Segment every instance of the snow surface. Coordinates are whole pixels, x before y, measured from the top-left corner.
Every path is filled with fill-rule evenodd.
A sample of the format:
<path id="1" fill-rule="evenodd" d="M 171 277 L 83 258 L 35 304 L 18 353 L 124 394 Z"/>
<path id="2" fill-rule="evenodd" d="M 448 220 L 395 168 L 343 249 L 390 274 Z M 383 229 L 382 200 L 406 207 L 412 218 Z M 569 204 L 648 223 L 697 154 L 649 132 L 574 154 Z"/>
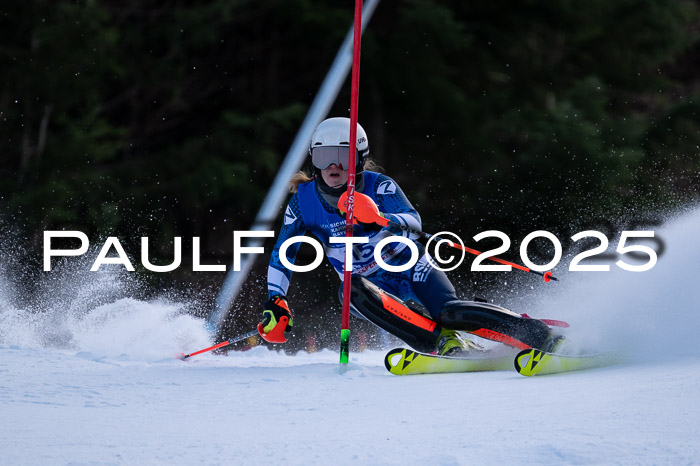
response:
<path id="1" fill-rule="evenodd" d="M 88 306 L 79 305 L 102 288 L 116 286 L 113 279 L 71 288 L 57 308 L 42 309 L 21 307 L 7 279 L 0 286 L 0 465 L 196 464 L 443 464 L 700 464 L 700 360 L 698 286 L 700 255 L 700 210 L 659 229 L 668 249 L 650 272 L 559 273 L 561 281 L 533 294 L 533 316 L 563 318 L 573 323 L 568 338 L 586 346 L 619 351 L 628 361 L 616 366 L 555 376 L 524 378 L 513 371 L 397 377 L 383 369 L 383 351 L 353 353 L 348 371 L 339 375 L 337 351 L 290 355 L 260 347 L 223 356 L 204 354 L 183 362 L 173 358 L 183 351 L 190 352 L 212 345 L 202 321 L 187 315 L 182 304 L 165 301 L 146 302 L 123 297 Z"/>

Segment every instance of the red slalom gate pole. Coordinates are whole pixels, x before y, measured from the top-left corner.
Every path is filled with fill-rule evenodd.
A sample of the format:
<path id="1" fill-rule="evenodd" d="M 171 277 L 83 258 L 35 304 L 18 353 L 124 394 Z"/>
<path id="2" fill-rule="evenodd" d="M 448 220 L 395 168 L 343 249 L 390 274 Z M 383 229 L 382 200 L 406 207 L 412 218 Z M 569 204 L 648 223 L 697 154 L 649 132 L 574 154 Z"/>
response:
<path id="1" fill-rule="evenodd" d="M 361 35 L 362 0 L 355 0 L 355 7 L 351 91 L 350 129 L 349 150 L 349 160 L 347 190 L 346 233 L 346 238 L 352 238 L 353 234 L 354 204 L 356 165 L 359 86 Z M 346 243 L 345 247 L 346 253 L 346 259 L 344 269 L 342 319 L 341 330 L 340 359 L 341 369 L 348 364 L 349 356 L 349 322 L 351 291 L 351 276 L 352 270 L 348 268 L 347 260 L 348 248 L 352 248 L 351 243 Z"/>

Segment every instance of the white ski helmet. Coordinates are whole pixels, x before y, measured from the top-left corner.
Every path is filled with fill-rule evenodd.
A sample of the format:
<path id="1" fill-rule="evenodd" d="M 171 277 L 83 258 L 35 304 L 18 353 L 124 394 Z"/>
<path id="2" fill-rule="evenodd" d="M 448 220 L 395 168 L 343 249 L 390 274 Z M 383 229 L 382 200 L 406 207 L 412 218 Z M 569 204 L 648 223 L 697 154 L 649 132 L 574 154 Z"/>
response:
<path id="1" fill-rule="evenodd" d="M 319 147 L 349 147 L 350 125 L 350 119 L 343 117 L 334 117 L 322 121 L 317 127 L 312 135 L 308 153 L 313 157 L 313 149 Z M 368 138 L 362 126 L 358 122 L 357 127 L 357 144 L 356 169 L 357 173 L 363 172 L 365 162 L 369 154 Z"/>

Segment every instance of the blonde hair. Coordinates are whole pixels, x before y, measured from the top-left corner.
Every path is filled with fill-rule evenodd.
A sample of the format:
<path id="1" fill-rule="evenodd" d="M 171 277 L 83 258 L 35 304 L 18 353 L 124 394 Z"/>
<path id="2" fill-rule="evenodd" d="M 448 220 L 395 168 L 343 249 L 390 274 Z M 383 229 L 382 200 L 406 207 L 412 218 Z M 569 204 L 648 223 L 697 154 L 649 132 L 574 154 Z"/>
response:
<path id="1" fill-rule="evenodd" d="M 288 189 L 290 193 L 296 193 L 300 184 L 307 183 L 313 180 L 313 176 L 305 171 L 301 170 L 294 174 L 289 183 Z"/>
<path id="2" fill-rule="evenodd" d="M 304 170 L 299 170 L 291 179 L 288 188 L 290 193 L 296 193 L 300 184 L 311 182 L 314 178 L 312 174 Z M 372 159 L 368 159 L 365 163 L 364 169 L 366 170 L 378 172 L 383 172 L 383 168 L 376 164 Z"/>

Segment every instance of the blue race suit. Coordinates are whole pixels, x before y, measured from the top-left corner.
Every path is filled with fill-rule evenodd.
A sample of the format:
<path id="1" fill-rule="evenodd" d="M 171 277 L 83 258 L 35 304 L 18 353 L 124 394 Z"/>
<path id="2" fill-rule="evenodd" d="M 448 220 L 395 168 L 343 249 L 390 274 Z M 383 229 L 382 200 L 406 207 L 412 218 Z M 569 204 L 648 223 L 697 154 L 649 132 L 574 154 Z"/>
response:
<path id="1" fill-rule="evenodd" d="M 444 273 L 432 267 L 422 246 L 417 244 L 421 257 L 411 269 L 403 272 L 390 272 L 380 267 L 374 258 L 375 245 L 384 238 L 390 236 L 403 236 L 415 240 L 416 236 L 400 230 L 368 228 L 362 225 L 354 225 L 353 236 L 368 237 L 369 243 L 353 245 L 353 273 L 362 275 L 380 288 L 405 301 L 411 299 L 421 303 L 436 321 L 446 302 L 457 300 L 454 288 Z M 345 237 L 346 218 L 320 194 L 315 180 L 299 185 L 297 193 L 292 196 L 286 209 L 283 224 L 271 257 L 268 269 L 268 296 L 286 295 L 292 274 L 280 261 L 279 252 L 281 244 L 289 238 L 311 232 L 321 243 L 330 262 L 342 281 L 343 275 L 345 245 L 341 243 L 330 243 L 329 237 Z M 364 183 L 360 192 L 372 198 L 382 213 L 390 220 L 417 230 L 421 229 L 420 217 L 395 181 L 385 175 L 366 170 L 363 174 Z M 406 244 L 392 242 L 384 248 L 381 256 L 385 263 L 396 266 L 408 263 L 412 253 Z M 300 243 L 294 243 L 287 251 L 287 259 L 294 264 Z"/>

